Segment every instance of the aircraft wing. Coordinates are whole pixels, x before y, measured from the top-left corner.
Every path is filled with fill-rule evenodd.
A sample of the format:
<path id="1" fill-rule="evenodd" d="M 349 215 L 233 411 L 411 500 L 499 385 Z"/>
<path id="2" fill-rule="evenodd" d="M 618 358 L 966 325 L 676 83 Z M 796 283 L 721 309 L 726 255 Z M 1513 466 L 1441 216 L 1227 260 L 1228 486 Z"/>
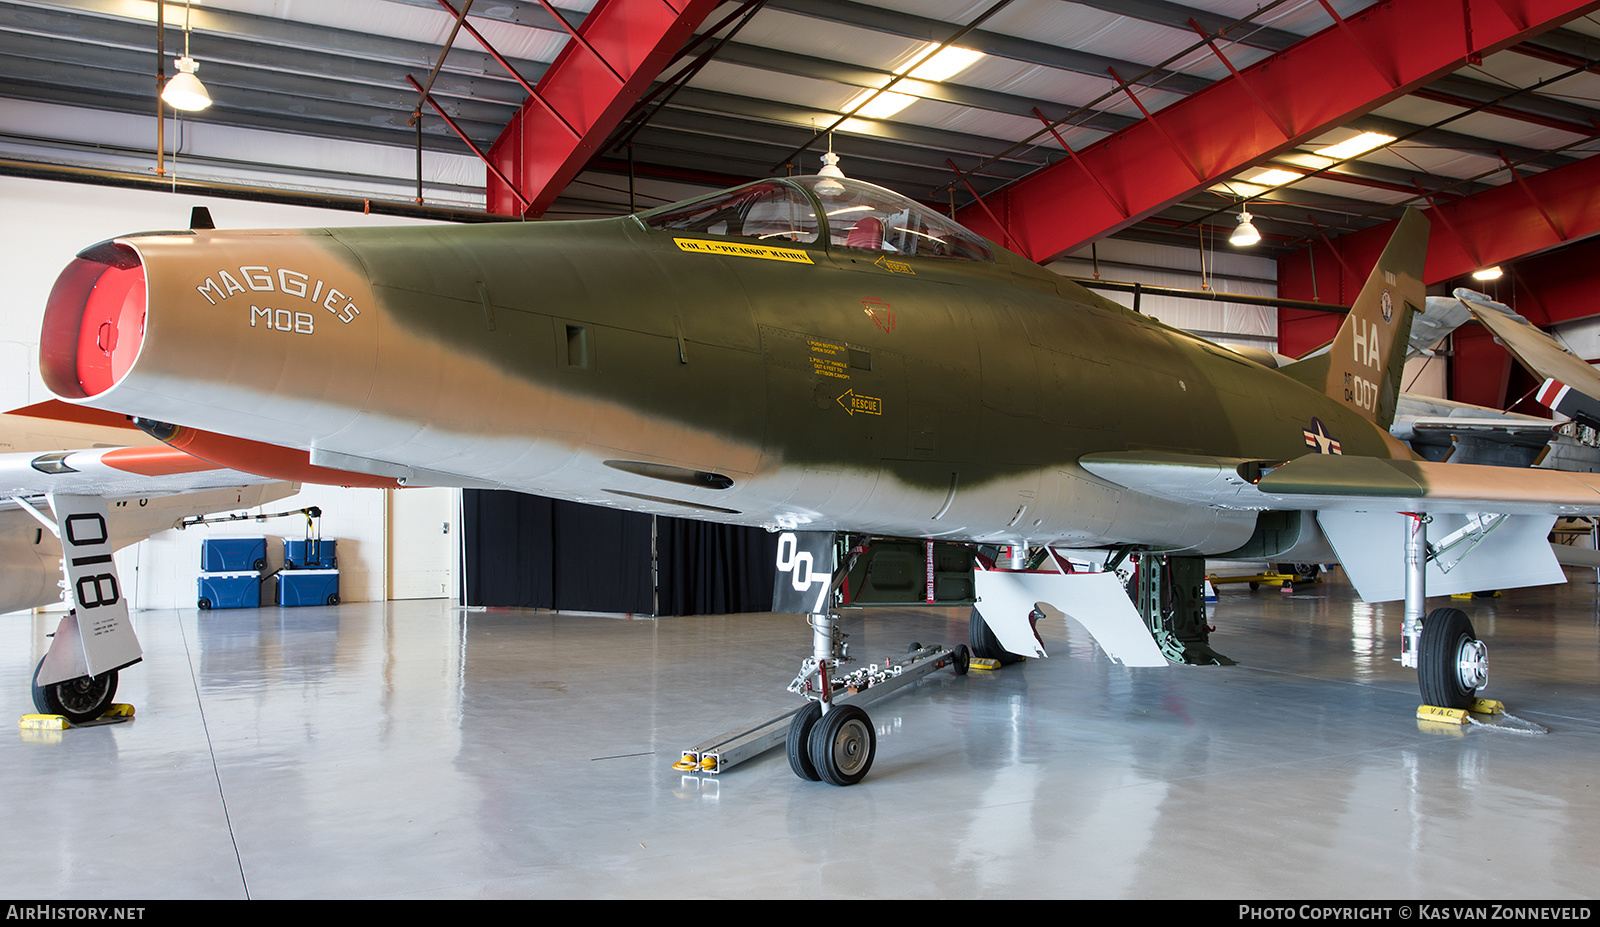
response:
<path id="1" fill-rule="evenodd" d="M 1409 511 L 1557 515 L 1600 514 L 1600 474 L 1545 470 L 1518 471 L 1513 478 L 1501 467 L 1311 453 L 1288 463 L 1138 451 L 1088 454 L 1078 462 L 1092 474 L 1137 492 L 1177 502 L 1240 510 L 1296 509 L 1317 511 L 1382 509 L 1390 512 Z"/>
<path id="2" fill-rule="evenodd" d="M 108 540 L 114 550 L 135 543 L 190 516 L 255 507 L 295 494 L 300 485 L 222 468 L 165 446 L 102 448 L 72 451 L 0 454 L 0 614 L 59 601 L 62 552 L 51 511 L 56 499 L 97 497 L 105 502 Z"/>
<path id="3" fill-rule="evenodd" d="M 0 454 L 0 498 L 23 497 L 55 493 L 109 496 L 132 495 L 143 496 L 273 482 L 268 478 L 217 466 L 172 448 L 160 445 L 147 447 L 123 447 L 41 453 Z"/>
<path id="4" fill-rule="evenodd" d="M 1539 401 L 1557 411 L 1592 425 L 1600 424 L 1600 372 L 1508 307 L 1471 290 L 1459 289 L 1454 293 L 1479 322 L 1491 331 L 1521 365 L 1546 381 L 1539 393 Z"/>
<path id="5" fill-rule="evenodd" d="M 1426 565 L 1428 594 L 1442 595 L 1560 583 L 1565 577 L 1546 539 L 1557 516 L 1600 514 L 1600 474 L 1528 468 L 1510 476 L 1504 467 L 1316 454 L 1283 463 L 1159 453 L 1128 452 L 1087 455 L 1079 463 L 1092 474 L 1138 492 L 1179 503 L 1239 510 L 1293 510 L 1315 512 L 1317 523 L 1361 597 L 1371 603 L 1404 598 L 1404 544 L 1409 513 L 1428 512 L 1430 557 Z"/>
<path id="6" fill-rule="evenodd" d="M 1600 396 L 1600 373 L 1583 359 L 1565 348 L 1522 316 L 1502 304 L 1492 301 L 1470 290 L 1458 289 L 1456 295 L 1480 323 L 1491 330 L 1521 364 L 1537 375 L 1560 380 L 1593 396 Z"/>

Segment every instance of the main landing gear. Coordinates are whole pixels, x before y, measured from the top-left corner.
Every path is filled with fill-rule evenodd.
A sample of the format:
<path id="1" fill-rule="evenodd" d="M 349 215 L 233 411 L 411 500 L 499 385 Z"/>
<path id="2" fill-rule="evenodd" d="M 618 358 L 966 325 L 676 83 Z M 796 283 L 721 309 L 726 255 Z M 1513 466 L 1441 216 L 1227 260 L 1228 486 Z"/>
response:
<path id="1" fill-rule="evenodd" d="M 1440 707 L 1464 709 L 1472 706 L 1479 689 L 1486 685 L 1488 676 L 1486 647 L 1476 636 L 1472 625 L 1466 614 L 1459 609 L 1441 608 L 1431 611 L 1423 622 L 1417 664 L 1419 683 L 1424 704 Z"/>
<path id="2" fill-rule="evenodd" d="M 82 724 L 100 718 L 112 706 L 118 683 L 117 670 L 110 670 L 97 676 L 85 676 L 52 684 L 40 685 L 38 681 L 39 672 L 45 663 L 42 657 L 33 677 L 32 694 L 35 707 L 40 714 L 63 716 L 72 724 Z"/>
<path id="3" fill-rule="evenodd" d="M 1424 705 L 1450 709 L 1467 709 L 1473 705 L 1479 691 L 1488 681 L 1487 647 L 1477 638 L 1469 617 L 1457 608 L 1436 608 L 1423 617 L 1425 605 L 1426 563 L 1435 555 L 1427 540 L 1427 526 L 1431 520 L 1426 514 L 1404 512 L 1410 519 L 1406 541 L 1405 604 L 1401 659 L 1402 665 L 1417 669 L 1420 689 Z"/>

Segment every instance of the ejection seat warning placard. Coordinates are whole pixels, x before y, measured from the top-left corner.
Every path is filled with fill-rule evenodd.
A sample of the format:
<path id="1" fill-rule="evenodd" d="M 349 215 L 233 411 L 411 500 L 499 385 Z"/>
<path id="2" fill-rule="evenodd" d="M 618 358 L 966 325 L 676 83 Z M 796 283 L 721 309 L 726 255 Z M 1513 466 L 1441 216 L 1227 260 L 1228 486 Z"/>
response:
<path id="1" fill-rule="evenodd" d="M 809 264 L 814 263 L 808 253 L 802 250 L 729 242 L 679 238 L 673 238 L 679 249 L 687 252 L 724 255 Z"/>
<path id="2" fill-rule="evenodd" d="M 818 375 L 846 380 L 851 379 L 846 358 L 846 348 L 842 345 L 825 342 L 808 338 L 807 343 L 812 371 Z"/>

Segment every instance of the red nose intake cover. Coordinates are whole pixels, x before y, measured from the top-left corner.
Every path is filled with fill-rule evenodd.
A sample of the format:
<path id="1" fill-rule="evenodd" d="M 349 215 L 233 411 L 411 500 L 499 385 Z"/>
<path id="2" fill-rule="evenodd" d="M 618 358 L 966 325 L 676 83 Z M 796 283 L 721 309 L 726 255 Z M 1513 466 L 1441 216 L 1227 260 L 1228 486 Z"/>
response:
<path id="1" fill-rule="evenodd" d="M 77 378 L 87 394 L 94 395 L 109 389 L 131 366 L 142 340 L 146 311 L 145 280 L 142 266 L 124 270 L 108 266 L 91 291 L 86 302 L 79 334 L 77 357 Z"/>
<path id="2" fill-rule="evenodd" d="M 41 338 L 41 372 L 52 391 L 67 398 L 86 398 L 106 391 L 128 372 L 139 352 L 144 334 L 146 313 L 146 283 L 144 269 L 136 253 L 128 246 L 108 243 L 86 250 L 66 268 L 58 279 L 47 304 L 44 329 Z"/>

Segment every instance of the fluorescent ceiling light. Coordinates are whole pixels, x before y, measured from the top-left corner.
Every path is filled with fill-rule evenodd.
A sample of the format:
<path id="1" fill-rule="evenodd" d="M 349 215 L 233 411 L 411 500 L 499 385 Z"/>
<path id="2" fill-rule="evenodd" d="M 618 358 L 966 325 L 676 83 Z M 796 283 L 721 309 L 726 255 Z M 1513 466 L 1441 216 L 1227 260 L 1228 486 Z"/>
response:
<path id="1" fill-rule="evenodd" d="M 855 116 L 876 119 L 885 119 L 899 112 L 917 98 L 891 91 L 866 90 L 858 94 L 843 107 L 844 112 L 854 111 Z"/>
<path id="2" fill-rule="evenodd" d="M 1345 160 L 1390 143 L 1397 139 L 1393 136 L 1377 133 L 1366 132 L 1338 144 L 1318 149 L 1314 153 L 1319 156 L 1335 160 Z"/>
<path id="3" fill-rule="evenodd" d="M 909 72 L 909 76 L 916 79 L 937 82 L 945 80 L 964 70 L 983 57 L 983 53 L 954 46 L 949 46 L 930 57 L 926 57 L 931 48 L 924 51 L 915 61 L 922 61 Z M 906 73 L 903 68 L 895 73 Z"/>
<path id="4" fill-rule="evenodd" d="M 1252 177 L 1246 179 L 1246 182 L 1268 187 L 1277 186 L 1298 179 L 1303 175 L 1296 172 L 1278 169 L 1267 169 Z"/>
<path id="5" fill-rule="evenodd" d="M 959 73 L 983 57 L 983 53 L 954 46 L 949 46 L 935 54 L 936 45 L 928 45 L 905 64 L 894 70 L 895 74 L 931 82 L 943 81 Z M 896 92 L 867 89 L 854 96 L 842 109 L 847 113 L 854 111 L 855 116 L 876 119 L 887 119 L 915 101 L 916 97 Z"/>

